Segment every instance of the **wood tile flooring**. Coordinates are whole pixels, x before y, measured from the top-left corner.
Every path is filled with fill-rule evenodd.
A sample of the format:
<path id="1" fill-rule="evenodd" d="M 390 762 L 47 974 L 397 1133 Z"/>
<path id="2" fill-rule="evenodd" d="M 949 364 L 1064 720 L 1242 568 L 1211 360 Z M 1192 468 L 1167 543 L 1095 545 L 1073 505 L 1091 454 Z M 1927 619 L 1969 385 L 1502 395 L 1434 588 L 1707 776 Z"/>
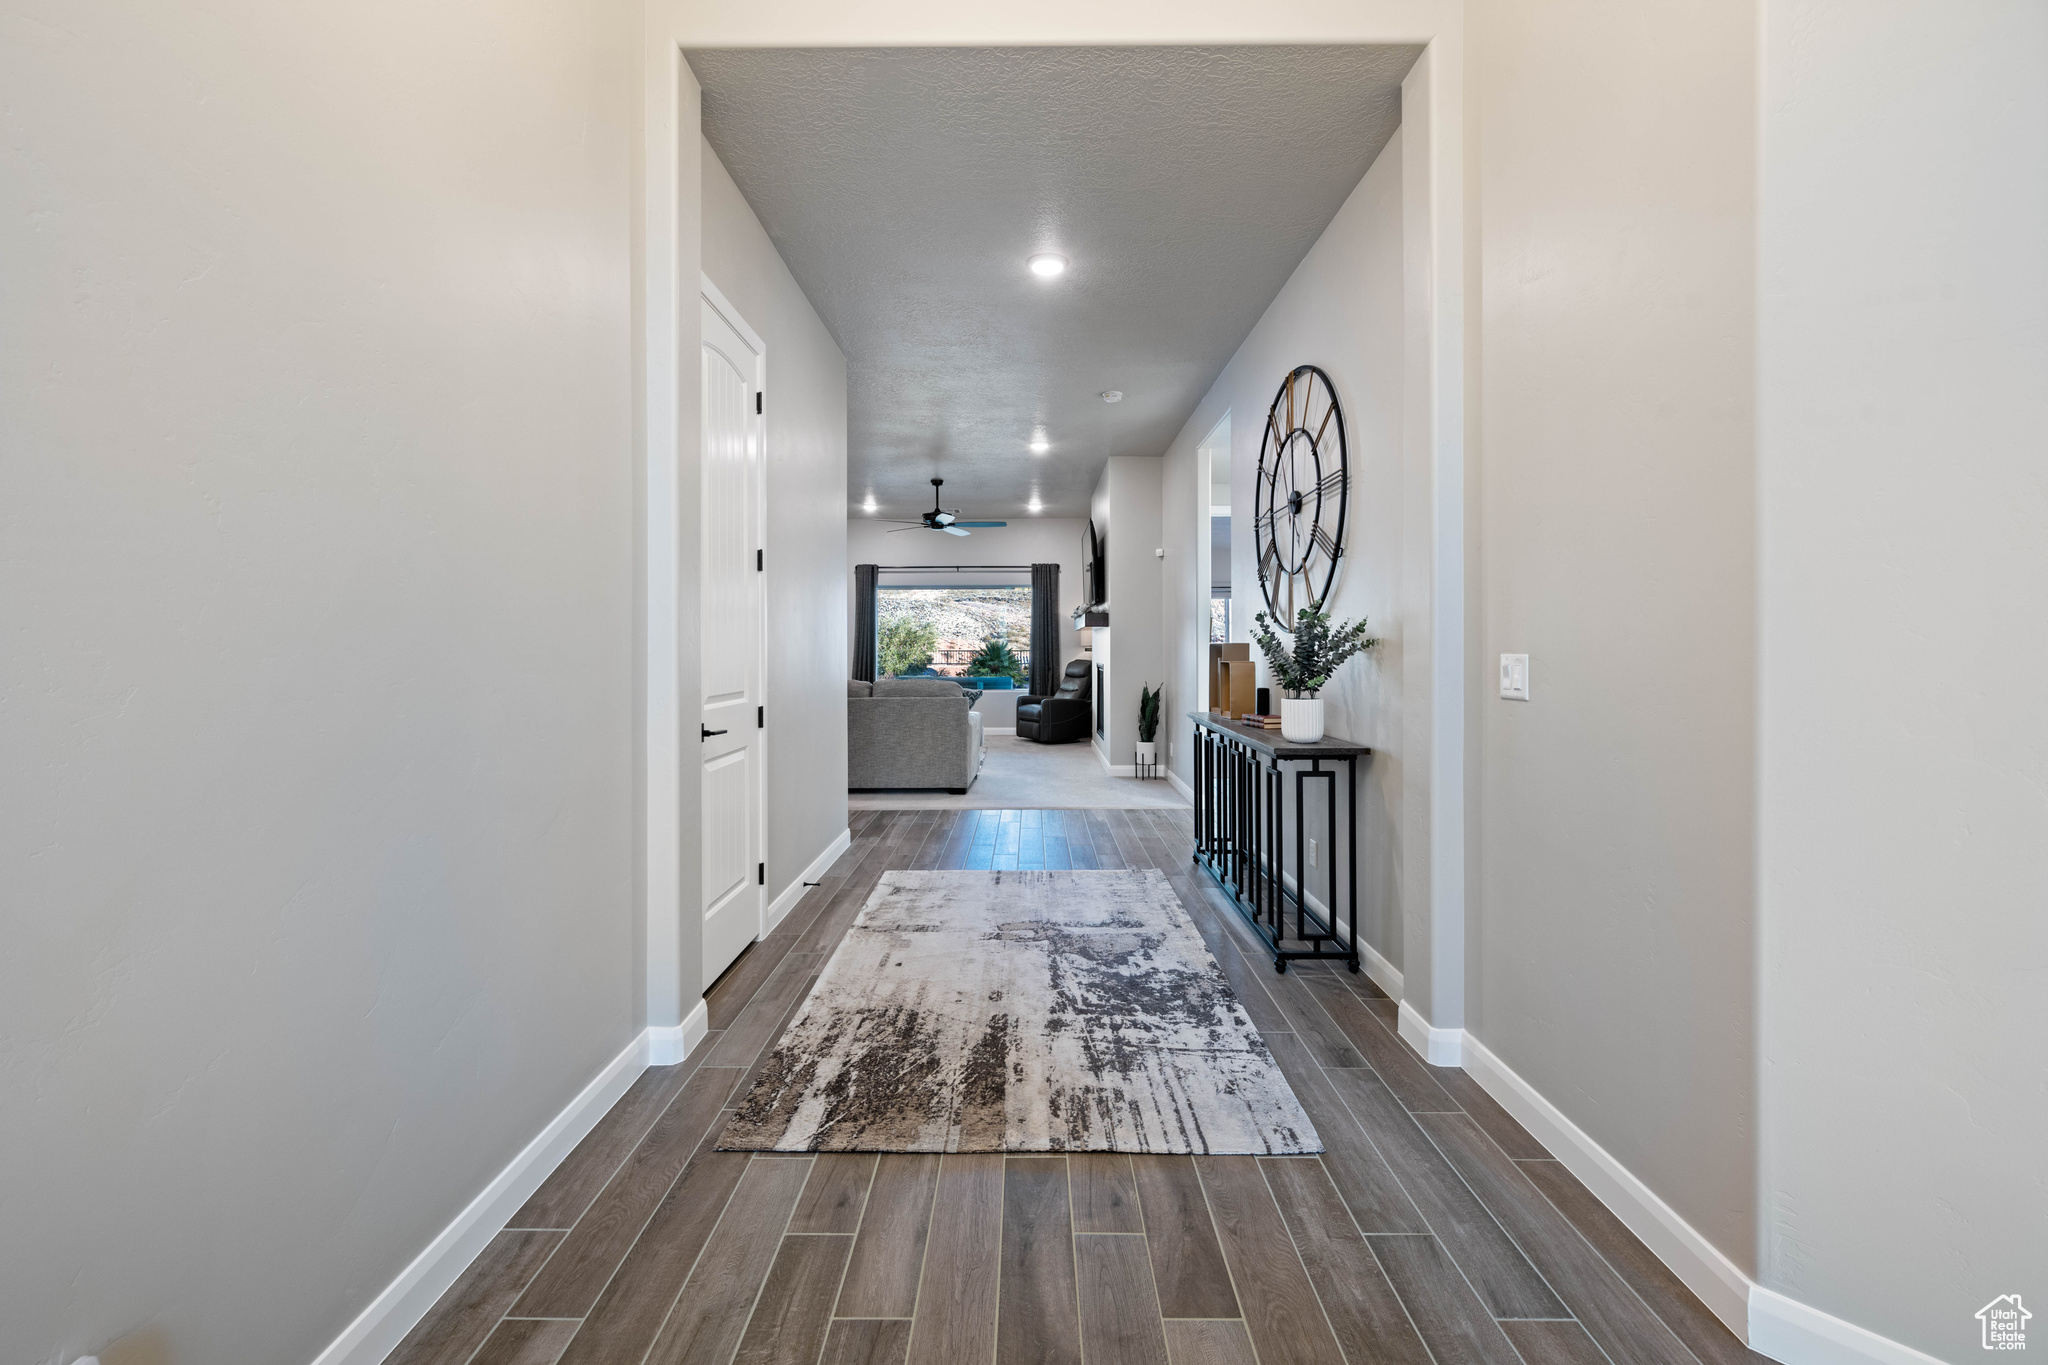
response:
<path id="1" fill-rule="evenodd" d="M 1394 1035 L 1395 1006 L 1364 977 L 1305 963 L 1277 976 L 1211 881 L 1192 868 L 1185 811 L 853 811 L 853 846 L 771 935 L 751 948 L 707 995 L 711 1034 L 682 1065 L 647 1070 L 392 1355 L 387 1365 L 1288 1365 L 1726 1365 L 1759 1361 L 1568 1172 L 1461 1070 L 1427 1066 Z M 1086 867 L 1164 869 L 1328 1144 L 1321 1158 L 716 1153 L 718 1127 L 885 869 Z"/>

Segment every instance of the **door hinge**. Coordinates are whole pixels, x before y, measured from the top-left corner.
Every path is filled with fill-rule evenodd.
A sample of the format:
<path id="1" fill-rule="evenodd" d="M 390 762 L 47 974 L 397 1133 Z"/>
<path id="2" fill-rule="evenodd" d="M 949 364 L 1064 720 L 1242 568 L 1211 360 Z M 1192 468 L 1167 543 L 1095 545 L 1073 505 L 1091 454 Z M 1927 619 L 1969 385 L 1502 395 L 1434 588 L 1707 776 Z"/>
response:
<path id="1" fill-rule="evenodd" d="M 757 883 L 761 885 L 765 886 L 765 862 L 757 863 Z"/>
<path id="2" fill-rule="evenodd" d="M 765 705 L 757 706 L 757 728 L 765 728 Z"/>
<path id="3" fill-rule="evenodd" d="M 765 570 L 765 550 L 761 548 L 757 548 L 757 573 Z"/>
<path id="4" fill-rule="evenodd" d="M 756 415 L 763 414 L 763 405 L 764 391 L 757 391 L 756 396 Z"/>

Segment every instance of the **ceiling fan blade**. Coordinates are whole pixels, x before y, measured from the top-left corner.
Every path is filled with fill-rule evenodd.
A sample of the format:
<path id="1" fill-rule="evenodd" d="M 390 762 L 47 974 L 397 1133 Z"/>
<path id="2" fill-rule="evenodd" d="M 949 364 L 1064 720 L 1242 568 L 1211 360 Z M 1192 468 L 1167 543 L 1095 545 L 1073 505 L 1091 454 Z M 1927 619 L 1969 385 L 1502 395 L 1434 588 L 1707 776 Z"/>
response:
<path id="1" fill-rule="evenodd" d="M 965 537 L 970 535 L 970 532 L 953 525 L 948 525 L 938 529 L 944 530 L 948 534 Z"/>
<path id="2" fill-rule="evenodd" d="M 930 529 L 918 524 L 912 524 L 899 527 L 893 530 L 884 533 L 886 534 L 895 534 L 924 529 Z"/>
<path id="3" fill-rule="evenodd" d="M 1007 527 L 1007 521 L 962 521 L 953 523 L 954 526 L 983 528 L 988 527 Z"/>

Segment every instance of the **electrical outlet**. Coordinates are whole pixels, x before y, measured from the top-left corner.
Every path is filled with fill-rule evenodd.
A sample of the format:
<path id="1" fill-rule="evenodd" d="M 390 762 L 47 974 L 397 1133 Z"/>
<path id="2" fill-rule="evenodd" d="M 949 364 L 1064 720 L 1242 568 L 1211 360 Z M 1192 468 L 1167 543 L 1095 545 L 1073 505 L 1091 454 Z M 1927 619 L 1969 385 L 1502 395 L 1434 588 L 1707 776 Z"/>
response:
<path id="1" fill-rule="evenodd" d="M 1500 659 L 1500 698 L 1526 701 L 1530 700 L 1529 654 L 1501 654 Z"/>
<path id="2" fill-rule="evenodd" d="M 1314 868 L 1319 867 L 1319 845 L 1317 839 L 1309 838 L 1307 842 L 1307 862 L 1309 867 Z"/>

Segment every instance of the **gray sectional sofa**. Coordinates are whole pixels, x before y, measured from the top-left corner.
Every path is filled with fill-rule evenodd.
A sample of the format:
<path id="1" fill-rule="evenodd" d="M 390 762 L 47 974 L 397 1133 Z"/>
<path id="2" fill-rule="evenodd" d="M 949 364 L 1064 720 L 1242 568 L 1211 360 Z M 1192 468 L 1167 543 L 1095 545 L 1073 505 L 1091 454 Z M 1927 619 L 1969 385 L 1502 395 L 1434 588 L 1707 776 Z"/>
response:
<path id="1" fill-rule="evenodd" d="M 982 717 L 970 708 L 968 696 L 955 681 L 936 678 L 885 678 L 873 683 L 850 681 L 848 685 L 849 789 L 856 790 L 943 788 L 953 795 L 965 794 L 979 773 L 984 756 Z"/>

